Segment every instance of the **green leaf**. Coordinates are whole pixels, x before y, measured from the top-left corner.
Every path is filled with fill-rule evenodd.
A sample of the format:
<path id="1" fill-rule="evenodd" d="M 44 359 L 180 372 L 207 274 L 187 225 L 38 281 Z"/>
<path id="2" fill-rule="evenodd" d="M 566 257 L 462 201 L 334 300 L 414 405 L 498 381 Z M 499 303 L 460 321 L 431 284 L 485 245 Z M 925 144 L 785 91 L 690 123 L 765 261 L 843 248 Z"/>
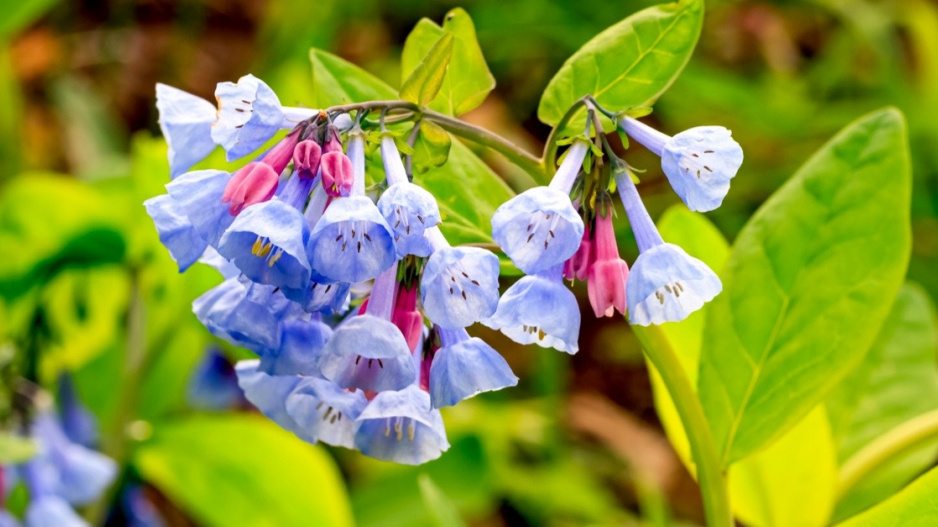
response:
<path id="1" fill-rule="evenodd" d="M 920 477 L 899 493 L 874 508 L 843 523 L 837 524 L 837 527 L 930 527 L 938 524 L 938 503 L 935 498 L 938 494 L 938 468 L 933 468 L 927 473 Z"/>
<path id="2" fill-rule="evenodd" d="M 877 339 L 858 367 L 851 372 L 831 394 L 827 401 L 830 416 L 839 447 L 839 460 L 844 462 L 872 441 L 897 426 L 920 415 L 938 408 L 938 369 L 936 365 L 938 334 L 935 309 L 924 290 L 917 285 L 906 284 L 901 290 Z M 934 462 L 937 442 L 931 442 L 896 458 L 869 475 L 840 500 L 835 517 L 846 518 L 880 501 L 896 491 Z"/>
<path id="3" fill-rule="evenodd" d="M 453 49 L 454 37 L 452 33 L 444 33 L 429 50 L 424 58 L 403 82 L 401 87 L 400 94 L 401 99 L 412 102 L 421 107 L 425 106 L 435 99 L 441 88 L 448 69 Z"/>
<path id="4" fill-rule="evenodd" d="M 27 26 L 32 23 L 46 12 L 57 4 L 59 0 L 30 0 L 19 2 L 10 2 L 4 4 L 4 15 L 0 20 L 0 39 L 5 39 L 12 36 L 15 32 Z"/>
<path id="5" fill-rule="evenodd" d="M 910 250 L 909 206 L 911 181 L 905 123 L 898 110 L 886 109 L 866 116 L 848 126 L 819 151 L 752 217 L 737 239 L 723 275 L 724 291 L 712 302 L 705 325 L 699 384 L 700 396 L 725 466 L 765 447 L 804 417 L 863 357 L 886 318 L 891 299 L 902 285 Z"/>
<path id="6" fill-rule="evenodd" d="M 36 445 L 32 440 L 4 432 L 0 431 L 0 464 L 4 465 L 21 463 L 30 459 L 36 452 Z"/>
<path id="7" fill-rule="evenodd" d="M 421 121 L 417 140 L 414 146 L 413 162 L 414 168 L 418 173 L 422 173 L 432 168 L 438 167 L 446 163 L 451 148 L 452 140 L 449 133 L 431 121 Z"/>
<path id="8" fill-rule="evenodd" d="M 306 526 L 310 525 L 351 526 L 353 521 L 343 482 L 333 461 L 321 448 L 308 445 L 259 415 L 232 415 L 216 416 L 202 415 L 157 428 L 153 437 L 136 451 L 133 463 L 144 479 L 158 488 L 199 523 L 210 526 L 250 525 L 255 526 Z"/>
<path id="9" fill-rule="evenodd" d="M 555 127 L 570 107 L 583 96 L 592 94 L 603 107 L 616 112 L 630 108 L 651 106 L 676 78 L 689 60 L 701 31 L 704 9 L 703 0 L 682 0 L 675 3 L 658 5 L 640 11 L 605 30 L 588 42 L 569 58 L 551 80 L 543 94 L 538 109 L 538 119 Z M 581 130 L 585 123 L 585 110 L 580 109 L 570 123 L 569 130 Z M 604 129 L 612 131 L 612 122 L 604 118 Z"/>
<path id="10" fill-rule="evenodd" d="M 475 27 L 469 15 L 461 7 L 450 11 L 444 19 L 442 27 L 427 18 L 421 19 L 407 38 L 402 55 L 402 80 L 407 78 L 434 44 L 446 32 L 451 32 L 455 37 L 449 70 L 444 80 L 438 97 L 428 106 L 432 109 L 451 115 L 460 115 L 478 107 L 495 87 L 495 80 L 488 67 L 476 37 Z"/>
<path id="11" fill-rule="evenodd" d="M 334 55 L 312 47 L 310 51 L 314 89 L 310 103 L 315 107 L 324 108 L 335 105 L 374 100 L 392 100 L 397 98 L 397 92 L 381 80 L 357 66 Z"/>
<path id="12" fill-rule="evenodd" d="M 419 487 L 425 504 L 430 511 L 438 527 L 465 527 L 466 523 L 462 520 L 456 507 L 453 502 L 439 489 L 428 474 L 421 474 L 418 478 Z"/>

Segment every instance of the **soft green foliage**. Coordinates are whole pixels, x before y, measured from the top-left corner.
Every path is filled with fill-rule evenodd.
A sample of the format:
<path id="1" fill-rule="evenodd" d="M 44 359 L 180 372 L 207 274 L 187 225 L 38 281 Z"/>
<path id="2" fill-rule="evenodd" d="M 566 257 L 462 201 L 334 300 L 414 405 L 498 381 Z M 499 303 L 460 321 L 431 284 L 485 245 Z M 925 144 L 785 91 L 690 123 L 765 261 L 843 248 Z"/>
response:
<path id="1" fill-rule="evenodd" d="M 418 478 L 421 494 L 427 507 L 431 512 L 438 527 L 465 527 L 465 524 L 460 517 L 458 511 L 450 499 L 439 489 L 428 475 L 423 474 Z"/>
<path id="2" fill-rule="evenodd" d="M 710 308 L 704 333 L 699 386 L 701 398 L 725 466 L 765 447 L 804 417 L 861 359 L 888 314 L 889 302 L 903 282 L 910 246 L 908 215 L 910 180 L 907 142 L 903 118 L 896 110 L 885 110 L 866 116 L 847 127 L 816 154 L 754 216 L 737 239 L 723 275 L 724 289 Z"/>
<path id="3" fill-rule="evenodd" d="M 452 143 L 452 139 L 447 132 L 431 121 L 422 121 L 419 126 L 418 136 L 414 146 L 413 163 L 415 171 L 422 173 L 430 169 L 444 165 L 448 158 Z"/>
<path id="4" fill-rule="evenodd" d="M 634 107 L 650 106 L 674 81 L 687 63 L 694 49 L 701 30 L 704 8 L 704 0 L 683 0 L 675 3 L 651 7 L 630 16 L 599 34 L 570 57 L 552 79 L 542 95 L 538 109 L 538 118 L 547 124 L 556 125 L 576 100 L 586 95 L 593 95 L 602 106 L 622 111 Z M 571 124 L 573 129 L 583 128 L 583 111 Z M 607 122 L 605 130 L 612 131 L 611 123 Z"/>
<path id="5" fill-rule="evenodd" d="M 400 92 L 400 98 L 424 107 L 434 100 L 442 87 L 443 81 L 446 76 L 452 55 L 454 39 L 453 33 L 444 33 L 433 45 L 429 50 L 426 55 L 403 81 Z"/>
<path id="6" fill-rule="evenodd" d="M 938 407 L 938 369 L 935 362 L 938 357 L 938 329 L 933 305 L 920 286 L 907 284 L 901 290 L 879 335 L 859 366 L 851 372 L 831 394 L 827 403 L 838 448 L 839 461 L 844 462 L 866 445 L 894 427 Z M 891 461 L 863 480 L 839 502 L 836 517 L 845 518 L 883 499 L 900 488 L 934 461 L 937 446 L 933 442 L 911 450 Z"/>
<path id="7" fill-rule="evenodd" d="M 5 432 L 0 432 L 0 464 L 8 464 L 19 463 L 27 460 L 36 454 L 36 445 L 33 441 Z"/>
<path id="8" fill-rule="evenodd" d="M 261 416 L 210 416 L 204 415 L 162 426 L 149 441 L 138 449 L 133 463 L 138 471 L 205 525 L 216 526 L 244 525 L 277 526 L 329 525 L 339 527 L 352 525 L 351 513 L 336 466 L 323 450 L 298 441 L 289 433 Z"/>
<path id="9" fill-rule="evenodd" d="M 938 503 L 934 500 L 938 492 L 938 468 L 934 468 L 900 492 L 872 509 L 845 522 L 837 525 L 841 527 L 930 527 L 938 523 Z"/>
<path id="10" fill-rule="evenodd" d="M 406 79 L 415 70 L 434 44 L 446 33 L 452 33 L 454 37 L 451 61 L 439 94 L 428 107 L 450 115 L 459 115 L 467 112 L 480 105 L 495 86 L 495 80 L 488 67 L 476 37 L 475 28 L 467 12 L 459 7 L 446 14 L 442 27 L 427 18 L 421 19 L 407 37 L 401 59 L 402 80 Z"/>
<path id="11" fill-rule="evenodd" d="M 359 67 L 325 51 L 313 48 L 310 52 L 310 60 L 312 64 L 313 86 L 310 103 L 321 108 L 334 105 L 373 100 L 390 100 L 396 98 L 396 91 L 378 79 Z"/>

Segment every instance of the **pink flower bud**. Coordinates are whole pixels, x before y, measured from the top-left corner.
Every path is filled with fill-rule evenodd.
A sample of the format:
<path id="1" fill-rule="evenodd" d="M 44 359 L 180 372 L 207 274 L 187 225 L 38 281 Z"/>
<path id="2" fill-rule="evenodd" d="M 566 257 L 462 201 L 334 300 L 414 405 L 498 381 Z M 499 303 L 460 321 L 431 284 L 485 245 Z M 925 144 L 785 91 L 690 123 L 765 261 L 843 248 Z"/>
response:
<path id="1" fill-rule="evenodd" d="M 323 154 L 334 152 L 343 153 L 343 148 L 338 131 L 333 125 L 326 129 L 325 139 L 323 147 Z"/>
<path id="2" fill-rule="evenodd" d="M 589 268 L 588 273 L 588 294 L 591 305 L 597 318 L 604 316 L 611 317 L 617 309 L 621 314 L 625 314 L 627 309 L 626 296 L 626 287 L 629 270 L 627 263 L 619 257 L 610 210 L 608 216 L 596 216 L 596 234 L 594 242 L 595 260 Z"/>
<path id="3" fill-rule="evenodd" d="M 317 142 L 310 140 L 305 140 L 298 143 L 293 152 L 293 159 L 295 172 L 300 176 L 310 178 L 314 177 L 319 169 L 322 150 Z"/>
<path id="4" fill-rule="evenodd" d="M 584 231 L 580 246 L 571 258 L 566 261 L 564 265 L 564 277 L 571 282 L 575 278 L 584 282 L 587 278 L 589 269 L 595 260 L 594 242 L 591 238 L 591 231 L 589 223 L 584 226 Z"/>
<path id="5" fill-rule="evenodd" d="M 235 172 L 227 184 L 222 197 L 222 202 L 229 204 L 229 212 L 232 216 L 236 216 L 245 208 L 254 204 L 267 201 L 273 197 L 279 182 L 279 176 L 269 165 L 257 162 L 252 162 Z"/>
<path id="6" fill-rule="evenodd" d="M 292 132 L 271 148 L 263 157 L 261 161 L 265 164 L 269 165 L 278 176 L 282 173 L 292 158 L 294 150 L 298 143 L 299 133 L 296 131 Z"/>
<path id="7" fill-rule="evenodd" d="M 322 155 L 320 164 L 322 175 L 322 181 L 323 187 L 329 195 L 336 197 L 349 195 L 354 181 L 354 176 L 352 164 L 349 158 L 340 152 L 329 152 Z"/>

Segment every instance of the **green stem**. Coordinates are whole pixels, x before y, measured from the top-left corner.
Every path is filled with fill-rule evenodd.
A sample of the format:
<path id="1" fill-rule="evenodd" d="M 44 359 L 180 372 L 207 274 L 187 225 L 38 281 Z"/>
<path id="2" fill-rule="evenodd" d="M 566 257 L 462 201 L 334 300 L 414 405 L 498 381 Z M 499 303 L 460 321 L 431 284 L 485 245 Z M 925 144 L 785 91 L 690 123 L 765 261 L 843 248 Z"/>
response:
<path id="1" fill-rule="evenodd" d="M 899 454 L 915 448 L 925 443 L 938 439 L 938 409 L 907 421 L 874 440 L 847 460 L 843 465 L 840 471 L 838 487 L 838 497 L 843 497 L 860 481 L 885 463 L 895 459 Z"/>
<path id="2" fill-rule="evenodd" d="M 569 122 L 579 110 L 581 106 L 585 106 L 588 100 L 588 96 L 576 101 L 567 111 L 563 116 L 557 126 L 552 129 L 545 144 L 545 149 L 542 158 L 545 171 L 552 172 L 556 166 L 556 156 L 558 148 L 557 142 L 560 138 L 560 133 L 565 129 Z"/>
<path id="3" fill-rule="evenodd" d="M 659 373 L 674 403 L 687 435 L 691 448 L 703 501 L 707 526 L 712 527 L 731 527 L 733 523 L 725 480 L 716 446 L 699 400 L 680 362 L 658 326 L 648 326 L 634 329 L 648 357 Z"/>

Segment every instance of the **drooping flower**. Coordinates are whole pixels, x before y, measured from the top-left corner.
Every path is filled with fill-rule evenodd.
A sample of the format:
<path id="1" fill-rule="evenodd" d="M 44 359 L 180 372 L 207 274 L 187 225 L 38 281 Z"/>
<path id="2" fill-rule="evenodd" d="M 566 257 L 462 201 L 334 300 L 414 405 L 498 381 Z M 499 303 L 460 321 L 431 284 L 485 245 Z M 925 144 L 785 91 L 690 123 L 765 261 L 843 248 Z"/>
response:
<path id="1" fill-rule="evenodd" d="M 201 257 L 208 245 L 198 233 L 183 210 L 170 195 L 164 194 L 149 199 L 144 202 L 146 210 L 154 222 L 160 241 L 167 248 L 181 273 L 187 269 Z"/>
<path id="2" fill-rule="evenodd" d="M 354 443 L 356 448 L 364 454 L 382 460 L 412 465 L 418 465 L 437 458 L 449 448 L 442 419 L 439 410 L 431 407 L 429 394 L 419 388 L 418 384 L 413 384 L 399 391 L 386 391 L 379 393 L 368 404 L 357 419 L 359 426 Z"/>
<path id="3" fill-rule="evenodd" d="M 350 391 L 342 389 L 330 381 L 313 377 L 304 377 L 286 399 L 286 408 L 297 426 L 296 432 L 299 437 L 311 443 L 319 441 L 335 446 L 354 448 L 354 438 L 359 425 L 355 421 L 368 403 L 362 391 L 358 390 Z"/>
<path id="4" fill-rule="evenodd" d="M 187 400 L 192 407 L 196 409 L 218 411 L 236 407 L 243 401 L 242 392 L 238 385 L 236 373 L 232 365 L 225 356 L 216 349 L 210 347 L 203 355 L 202 359 L 190 377 L 187 389 Z"/>
<path id="5" fill-rule="evenodd" d="M 259 370 L 259 360 L 253 360 L 239 361 L 235 366 L 239 385 L 244 392 L 245 397 L 264 415 L 286 430 L 296 433 L 299 427 L 287 411 L 285 404 L 288 396 L 300 382 L 301 376 L 275 376 L 269 375 Z"/>
<path id="6" fill-rule="evenodd" d="M 437 226 L 427 230 L 426 235 L 434 250 L 423 270 L 421 288 L 423 307 L 429 318 L 436 324 L 444 328 L 454 329 L 466 327 L 492 315 L 497 307 L 499 296 L 498 287 L 499 265 L 498 258 L 492 253 L 484 249 L 471 247 L 451 247 Z"/>
<path id="7" fill-rule="evenodd" d="M 255 351 L 278 348 L 280 344 L 279 318 L 264 304 L 264 299 L 273 295 L 273 287 L 269 286 L 252 285 L 247 287 L 236 278 L 231 278 L 206 292 L 193 302 L 193 311 L 198 319 L 212 334 L 237 346 L 242 346 Z"/>
<path id="8" fill-rule="evenodd" d="M 617 185 L 639 247 L 640 255 L 636 260 L 628 277 L 626 293 L 630 322 L 639 325 L 658 324 L 683 320 L 718 294 L 722 289 L 722 284 L 714 272 L 701 261 L 690 256 L 680 247 L 664 242 L 647 212 L 629 175 L 623 174 L 617 177 Z"/>
<path id="9" fill-rule="evenodd" d="M 465 329 L 447 330 L 440 327 L 439 332 L 441 347 L 433 356 L 429 374 L 429 390 L 432 407 L 439 408 L 452 405 L 483 392 L 497 390 L 516 385 L 518 380 L 502 356 L 481 339 L 469 336 Z"/>
<path id="10" fill-rule="evenodd" d="M 212 138 L 212 127 L 216 119 L 216 108 L 208 101 L 168 85 L 157 83 L 156 88 L 156 104 L 159 114 L 159 124 L 163 135 L 168 145 L 168 155 L 172 179 L 185 172 L 208 155 L 216 146 Z"/>
<path id="11" fill-rule="evenodd" d="M 704 126 L 689 129 L 670 137 L 634 119 L 626 117 L 619 125 L 627 134 L 653 152 L 661 157 L 662 168 L 672 187 L 691 210 L 704 212 L 716 209 L 720 206 L 730 187 L 730 181 L 736 174 L 743 161 L 743 151 L 739 144 L 732 139 L 730 130 L 720 126 Z"/>
<path id="12" fill-rule="evenodd" d="M 293 375 L 321 376 L 317 363 L 323 348 L 333 333 L 332 328 L 322 321 L 320 315 L 313 315 L 308 319 L 299 318 L 281 322 L 281 331 L 280 346 L 276 349 L 265 350 L 261 354 L 259 370 L 270 375 L 276 375 L 280 376 Z"/>
<path id="13" fill-rule="evenodd" d="M 389 187 L 382 195 L 377 204 L 381 214 L 394 231 L 398 255 L 403 256 L 412 254 L 423 257 L 429 255 L 431 249 L 428 241 L 424 236 L 425 230 L 438 224 L 441 219 L 437 201 L 431 193 L 409 181 L 405 168 L 393 138 L 386 134 L 381 140 L 381 155 Z"/>
<path id="14" fill-rule="evenodd" d="M 180 211 L 184 213 L 200 238 L 215 248 L 225 231 L 234 219 L 229 210 L 229 206 L 223 202 L 222 198 L 231 176 L 226 172 L 218 170 L 200 170 L 183 174 L 166 185 L 168 193 Z"/>
<path id="15" fill-rule="evenodd" d="M 604 215 L 600 210 L 596 218 L 595 260 L 589 268 L 588 273 L 588 296 L 596 317 L 611 317 L 617 309 L 622 314 L 626 314 L 626 286 L 629 273 L 628 265 L 619 255 L 612 223 L 612 206 L 609 202 Z"/>
<path id="16" fill-rule="evenodd" d="M 496 312 L 489 318 L 482 321 L 486 326 L 497 329 L 516 342 L 523 344 L 535 343 L 543 347 L 549 347 L 572 354 L 578 352 L 578 338 L 580 322 L 580 315 L 575 296 L 562 283 L 562 265 L 558 264 L 548 270 L 521 278 L 504 293 L 499 301 Z"/>
<path id="17" fill-rule="evenodd" d="M 524 192 L 501 205 L 492 216 L 492 228 L 493 238 L 520 270 L 528 274 L 533 274 L 564 262 L 575 253 L 580 244 L 584 228 L 583 221 L 573 206 L 569 195 L 589 147 L 584 141 L 578 140 L 570 148 L 555 175 L 549 187 L 537 187 Z"/>

